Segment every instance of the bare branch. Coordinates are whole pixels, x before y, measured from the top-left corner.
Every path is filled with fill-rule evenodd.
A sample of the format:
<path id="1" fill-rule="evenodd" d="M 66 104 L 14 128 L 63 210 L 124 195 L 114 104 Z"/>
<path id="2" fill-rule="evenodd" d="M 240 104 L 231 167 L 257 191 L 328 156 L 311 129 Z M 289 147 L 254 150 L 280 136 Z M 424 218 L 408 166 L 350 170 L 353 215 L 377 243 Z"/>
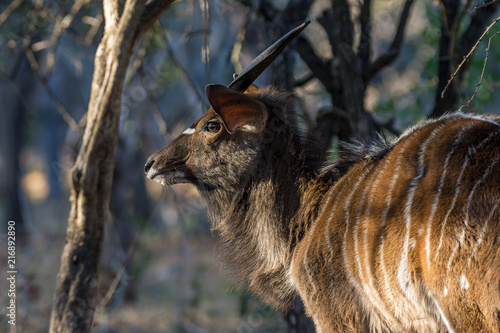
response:
<path id="1" fill-rule="evenodd" d="M 488 26 L 484 32 L 479 38 L 474 45 L 467 55 L 466 55 L 458 66 L 454 73 L 451 76 L 443 90 L 441 94 L 441 98 L 443 98 L 446 91 L 449 86 L 460 70 L 464 64 L 474 52 L 477 48 L 479 44 L 494 25 L 499 21 L 500 21 L 500 17 L 498 17 Z"/>
<path id="2" fill-rule="evenodd" d="M 204 103 L 203 94 L 199 91 L 195 82 L 190 76 L 188 72 L 182 65 L 178 59 L 173 49 L 162 25 L 158 20 L 158 26 L 163 38 L 165 42 L 166 49 L 172 61 L 181 72 L 189 86 L 195 94 L 199 101 L 203 104 Z"/>
<path id="3" fill-rule="evenodd" d="M 488 45 L 486 49 L 486 53 L 480 78 L 478 82 L 475 87 L 477 87 L 476 88 L 473 94 L 470 99 L 466 102 L 466 105 L 470 105 L 471 104 L 479 89 L 482 83 L 486 66 L 488 60 L 491 41 L 494 37 L 500 34 L 500 32 L 496 32 L 495 34 L 488 39 Z"/>
<path id="4" fill-rule="evenodd" d="M 168 131 L 167 123 L 163 117 L 161 113 L 160 108 L 151 90 L 147 85 L 145 88 L 149 103 L 150 103 L 152 109 L 160 132 L 162 136 L 166 139 L 168 139 Z M 138 68 L 138 72 L 140 76 L 143 81 L 146 80 L 146 76 L 142 67 Z"/>
<path id="5" fill-rule="evenodd" d="M 47 73 L 52 72 L 55 64 L 55 55 L 57 46 L 61 36 L 64 31 L 69 28 L 74 18 L 78 14 L 84 3 L 88 0 L 76 0 L 73 5 L 68 14 L 63 17 L 63 12 L 56 18 L 56 22 L 54 27 L 52 36 L 50 38 L 49 42 L 50 50 L 47 55 L 46 62 L 46 69 Z"/>
<path id="6" fill-rule="evenodd" d="M 103 0 L 103 12 L 105 23 L 105 31 L 107 31 L 111 32 L 118 24 L 120 17 L 120 12 L 121 14 L 120 7 L 124 5 L 122 4 L 120 5 L 121 0 Z"/>
<path id="7" fill-rule="evenodd" d="M 300 87 L 304 86 L 317 77 L 315 75 L 313 72 L 309 72 L 309 73 L 304 76 L 305 77 L 300 78 L 295 81 L 295 87 Z"/>
<path id="8" fill-rule="evenodd" d="M 471 11 L 475 11 L 480 8 L 486 7 L 498 1 L 499 0 L 491 0 L 493 1 L 485 2 L 484 3 L 469 10 L 469 12 Z"/>
<path id="9" fill-rule="evenodd" d="M 246 24 L 245 24 L 239 29 L 236 40 L 231 51 L 231 55 L 230 58 L 236 73 L 240 73 L 243 69 L 243 68 L 239 60 L 242 48 L 243 43 L 245 39 L 246 28 Z M 248 24 L 248 19 L 247 22 Z"/>
<path id="10" fill-rule="evenodd" d="M 469 24 L 467 28 L 463 33 L 461 37 L 460 46 L 461 55 L 472 48 L 474 44 L 484 31 L 486 25 L 491 19 L 495 13 L 500 4 L 500 3 L 490 3 L 490 6 L 479 8 L 472 16 Z"/>
<path id="11" fill-rule="evenodd" d="M 133 239 L 128 247 L 126 255 L 109 286 L 107 291 L 103 298 L 100 301 L 96 308 L 96 312 L 99 313 L 103 311 L 105 307 L 111 299 L 120 281 L 127 264 L 132 254 L 138 239 L 139 234 L 135 232 Z"/>
<path id="12" fill-rule="evenodd" d="M 24 1 L 25 0 L 15 0 L 10 3 L 0 15 L 0 27 L 3 25 L 10 16 Z"/>
<path id="13" fill-rule="evenodd" d="M 84 45 L 89 46 L 92 42 L 97 33 L 98 32 L 103 20 L 103 17 L 101 13 L 98 13 L 95 18 L 86 17 L 82 18 L 82 22 L 89 24 L 91 27 L 87 33 L 84 39 Z"/>
<path id="14" fill-rule="evenodd" d="M 320 58 L 316 55 L 313 48 L 307 39 L 300 35 L 296 40 L 296 49 L 302 59 L 306 64 L 312 72 L 325 87 L 327 91 L 331 92 L 334 90 L 333 83 L 333 79 L 331 73 L 331 62 L 327 62 Z"/>
<path id="15" fill-rule="evenodd" d="M 371 4 L 371 0 L 364 0 L 362 5 L 359 19 L 360 23 L 360 38 L 357 53 L 359 59 L 361 60 L 362 72 L 364 76 L 364 81 L 366 82 L 368 78 L 368 69 L 370 65 L 371 38 L 370 24 L 371 16 L 371 12 L 370 8 Z"/>
<path id="16" fill-rule="evenodd" d="M 335 55 L 344 58 L 352 56 L 354 52 L 352 48 L 354 44 L 354 25 L 351 18 L 351 10 L 347 0 L 332 0 L 332 8 L 333 12 L 332 15 L 334 18 L 329 24 L 332 29 L 332 33 L 331 36 L 335 38 L 330 41 Z M 320 21 L 326 28 L 326 22 L 324 22 L 325 17 L 322 17 Z"/>
<path id="17" fill-rule="evenodd" d="M 340 92 L 335 101 L 332 97 L 333 104 L 346 110 L 349 115 L 349 123 L 352 130 L 350 134 L 358 137 L 365 138 L 373 137 L 375 134 L 374 128 L 371 126 L 369 116 L 366 112 L 364 106 L 364 96 L 365 92 L 364 75 L 356 59 L 356 55 L 353 49 L 354 27 L 351 18 L 351 10 L 347 0 L 334 0 L 331 7 L 318 21 L 324 26 L 327 31 L 332 30 L 328 35 L 330 44 L 338 66 L 339 80 L 342 84 Z"/>
<path id="18" fill-rule="evenodd" d="M 411 8 L 415 0 L 406 0 L 399 21 L 395 36 L 388 51 L 377 58 L 372 64 L 369 71 L 368 78 L 373 78 L 381 69 L 390 64 L 396 59 L 400 52 L 401 46 L 403 41 L 405 28 L 406 27 Z"/>
<path id="19" fill-rule="evenodd" d="M 47 81 L 47 78 L 41 74 L 38 63 L 31 49 L 27 49 L 25 53 L 31 68 L 39 80 L 56 107 L 57 110 L 64 120 L 72 130 L 81 134 L 83 133 L 83 128 L 78 125 L 74 119 L 69 113 L 59 99 L 55 93 L 50 87 Z"/>
<path id="20" fill-rule="evenodd" d="M 176 2 L 176 0 L 152 0 L 148 3 L 147 3 L 143 12 L 140 19 L 140 31 L 137 32 L 141 36 L 144 31 L 148 29 L 156 22 L 163 12 Z"/>

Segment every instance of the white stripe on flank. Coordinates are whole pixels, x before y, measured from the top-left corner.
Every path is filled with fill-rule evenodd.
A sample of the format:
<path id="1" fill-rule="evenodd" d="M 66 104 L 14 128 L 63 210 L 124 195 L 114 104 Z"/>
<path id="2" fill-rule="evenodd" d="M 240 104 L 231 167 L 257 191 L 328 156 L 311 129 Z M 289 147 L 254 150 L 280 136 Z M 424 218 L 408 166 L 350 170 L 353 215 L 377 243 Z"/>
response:
<path id="1" fill-rule="evenodd" d="M 465 217 L 462 224 L 462 231 L 456 244 L 452 252 L 448 261 L 446 277 L 448 277 L 451 266 L 453 259 L 457 252 L 460 246 L 465 238 L 465 235 L 467 230 L 469 219 L 469 211 L 473 196 L 477 188 L 484 180 L 489 174 L 495 165 L 499 162 L 500 156 L 498 156 L 488 167 L 481 177 L 474 185 L 467 199 L 467 203 L 465 209 Z"/>
<path id="2" fill-rule="evenodd" d="M 185 130 L 182 134 L 190 135 L 194 133 L 195 132 L 195 128 L 189 128 Z"/>
<path id="3" fill-rule="evenodd" d="M 366 283 L 364 278 L 362 266 L 360 257 L 359 248 L 359 226 L 363 209 L 367 198 L 368 192 L 372 186 L 372 182 L 370 185 L 366 185 L 364 189 L 362 194 L 362 198 L 358 205 L 358 210 L 353 230 L 354 234 L 354 248 L 355 262 L 359 272 L 359 277 L 364 293 L 375 308 L 383 312 L 386 318 L 388 314 L 386 312 L 377 296 L 378 295 L 373 295 L 373 288 Z M 355 272 L 353 272 L 353 278 L 355 278 Z"/>
<path id="4" fill-rule="evenodd" d="M 365 266 L 367 274 L 370 279 L 370 286 L 374 287 L 373 274 L 372 276 L 368 258 L 369 254 L 368 247 L 368 218 L 370 217 L 373 200 L 371 200 L 366 209 L 365 216 L 365 230 L 363 240 L 363 244 L 365 255 Z M 382 171 L 379 171 L 379 175 L 378 175 L 376 180 L 371 187 L 370 193 L 372 194 L 372 198 L 374 198 L 374 193 L 373 195 L 374 189 L 378 188 L 382 176 L 385 176 L 387 168 L 389 165 L 389 159 L 386 159 L 382 168 Z M 385 213 L 384 219 L 387 217 Z M 393 186 L 395 184 L 390 184 Z"/>
<path id="5" fill-rule="evenodd" d="M 377 174 L 373 176 L 373 179 L 369 185 L 367 185 L 363 191 L 361 202 L 359 204 L 358 213 L 356 217 L 356 223 L 354 227 L 355 236 L 354 243 L 354 248 L 356 261 L 359 271 L 359 275 L 363 288 L 365 294 L 373 305 L 376 310 L 380 311 L 386 321 L 391 321 L 392 325 L 396 325 L 396 321 L 394 317 L 387 308 L 380 296 L 374 285 L 373 278 L 371 274 L 370 265 L 368 258 L 369 254 L 368 247 L 368 230 L 369 216 L 371 209 L 370 204 L 365 202 L 369 193 L 372 194 L 374 188 L 376 189 L 387 168 L 388 162 L 386 158 L 381 166 L 380 163 L 376 169 Z M 362 210 L 365 210 L 364 217 L 365 232 L 363 234 L 363 244 L 365 257 L 364 264 L 367 272 L 368 284 L 365 279 L 363 272 L 363 267 L 361 263 L 359 248 L 359 226 L 361 223 Z M 366 203 L 366 208 L 364 207 Z"/>
<path id="6" fill-rule="evenodd" d="M 488 225 L 493 215 L 499 206 L 500 202 L 500 198 L 499 200 L 497 200 L 495 204 L 487 218 L 481 230 L 480 235 L 472 251 L 467 263 L 467 269 L 470 265 L 472 260 L 476 254 L 478 250 L 478 248 L 482 241 Z"/>
<path id="7" fill-rule="evenodd" d="M 443 240 L 445 227 L 449 216 L 453 210 L 456 204 L 457 199 L 460 192 L 461 184 L 461 182 L 464 172 L 469 160 L 469 159 L 468 155 L 461 168 L 461 170 L 457 180 L 457 184 L 455 190 L 454 196 L 451 202 L 450 208 L 448 210 L 445 216 L 441 225 L 441 229 L 440 236 L 438 244 L 435 255 L 434 260 L 437 260 L 442 243 Z"/>
<path id="8" fill-rule="evenodd" d="M 333 271 L 333 258 L 334 254 L 333 247 L 331 241 L 330 228 L 330 224 L 332 220 L 336 210 L 341 197 L 341 193 L 342 193 L 347 183 L 347 178 L 344 182 L 338 191 L 331 209 L 329 218 L 325 224 L 324 236 L 328 248 L 329 254 L 329 261 L 330 263 L 329 268 L 331 276 L 331 281 L 330 292 L 333 294 L 331 295 L 333 298 L 334 288 L 335 275 Z M 340 185 L 339 182 L 336 186 L 332 186 L 332 188 L 328 202 L 333 194 L 333 189 Z M 322 215 L 317 215 L 320 216 Z"/>
<path id="9" fill-rule="evenodd" d="M 316 228 L 317 224 L 316 222 L 309 232 L 308 242 L 304 256 L 303 263 L 303 264 L 305 268 L 311 285 L 313 289 L 313 292 L 316 293 L 317 289 L 314 280 L 312 271 L 309 265 L 308 258 L 309 247 L 311 242 L 312 236 Z"/>
<path id="10" fill-rule="evenodd" d="M 353 187 L 346 200 L 344 204 L 344 212 L 346 225 L 345 228 L 345 232 L 343 237 L 342 250 L 342 254 L 345 267 L 348 279 L 354 287 L 354 288 L 360 292 L 362 291 L 362 289 L 355 279 L 349 266 L 349 262 L 347 254 L 347 236 L 349 228 L 351 202 L 355 192 L 360 184 L 368 175 L 372 170 L 375 164 L 373 162 L 371 165 L 363 170 L 359 176 L 358 174 L 358 179 Z"/>
<path id="11" fill-rule="evenodd" d="M 344 182 L 344 183 L 337 193 L 338 194 L 336 197 L 331 210 L 330 215 L 325 225 L 324 236 L 325 236 L 325 240 L 327 244 L 330 255 L 330 259 L 333 259 L 333 247 L 331 243 L 330 228 L 330 223 L 333 218 L 335 212 L 337 208 L 339 201 L 341 197 L 340 192 L 341 194 L 346 185 L 347 181 Z M 335 185 L 332 189 L 336 187 Z"/>
<path id="12" fill-rule="evenodd" d="M 444 230 L 447 223 L 448 218 L 454 208 L 456 204 L 457 199 L 460 192 L 461 182 L 465 169 L 468 164 L 470 159 L 476 152 L 479 149 L 488 141 L 494 136 L 500 134 L 500 131 L 490 133 L 488 137 L 484 139 L 475 147 L 471 147 L 462 166 L 461 171 L 457 180 L 457 187 L 456 185 L 454 196 L 452 200 L 451 205 L 445 216 L 442 223 L 440 236 L 438 244 L 436 251 L 434 260 L 436 260 L 439 254 L 440 248 L 441 248 L 444 235 Z"/>
<path id="13" fill-rule="evenodd" d="M 390 209 L 392 205 L 392 198 L 395 190 L 395 186 L 398 180 L 401 169 L 401 161 L 403 157 L 403 153 L 411 141 L 412 140 L 407 139 L 407 140 L 403 147 L 402 146 L 402 151 L 399 155 L 395 163 L 395 169 L 389 186 L 385 208 L 383 212 L 382 221 L 380 228 L 381 229 L 380 244 L 379 252 L 381 269 L 385 288 L 386 294 L 389 299 L 390 304 L 394 306 L 396 311 L 396 315 L 399 317 L 397 312 L 400 307 L 395 303 L 395 299 L 390 287 L 389 281 L 389 277 L 385 266 L 384 259 L 384 244 L 385 236 L 384 229 L 387 222 L 387 217 Z"/>
<path id="14" fill-rule="evenodd" d="M 442 321 L 446 327 L 447 329 L 447 333 L 454 333 L 454 331 L 450 324 L 441 308 L 435 298 L 428 292 L 427 293 L 428 297 L 433 301 L 436 308 L 440 316 Z M 446 286 L 445 288 L 445 297 L 447 293 L 447 291 Z"/>
<path id="15" fill-rule="evenodd" d="M 364 286 L 363 272 L 359 252 L 359 226 L 363 209 L 365 204 L 369 189 L 371 188 L 372 183 L 369 184 L 371 185 L 367 186 L 366 184 L 361 196 L 361 200 L 358 204 L 358 210 L 357 214 L 355 218 L 355 223 L 353 228 L 354 236 L 354 250 L 356 265 L 358 269 L 359 273 L 359 277 Z"/>
<path id="16" fill-rule="evenodd" d="M 406 230 L 403 248 L 397 274 L 398 279 L 401 289 L 408 299 L 418 308 L 417 304 L 415 302 L 416 295 L 410 283 L 410 275 L 408 269 L 408 255 L 409 251 L 410 235 L 412 216 L 412 208 L 414 196 L 419 183 L 424 174 L 425 164 L 424 157 L 428 144 L 433 140 L 437 133 L 445 127 L 440 125 L 435 128 L 423 143 L 420 150 L 418 158 L 419 163 L 418 168 L 417 175 L 411 179 L 408 192 L 407 200 L 404 213 L 405 227 Z"/>
<path id="17" fill-rule="evenodd" d="M 312 236 L 317 226 L 319 218 L 323 215 L 327 208 L 333 196 L 334 190 L 336 186 L 332 186 L 328 193 L 329 193 L 328 198 L 324 204 L 314 224 L 309 231 L 307 247 L 306 248 L 303 261 L 304 266 L 308 275 L 309 280 L 313 288 L 313 291 L 316 292 L 316 287 L 312 273 L 308 261 L 308 255 L 310 244 L 311 244 Z M 328 230 L 329 223 L 333 216 L 333 213 L 336 207 L 339 197 L 338 195 L 335 199 L 334 205 L 329 218 L 326 224 L 327 225 L 326 229 Z M 333 255 L 333 250 L 331 247 L 331 243 L 328 236 L 326 237 L 327 243 L 331 256 Z"/>
<path id="18" fill-rule="evenodd" d="M 434 197 L 433 202 L 431 208 L 431 212 L 428 219 L 427 224 L 427 229 L 425 241 L 425 245 L 427 264 L 428 268 L 430 268 L 430 244 L 431 228 L 434 216 L 438 206 L 440 198 L 441 193 L 444 186 L 445 179 L 449 162 L 463 136 L 464 131 L 472 126 L 470 124 L 466 124 L 460 131 L 452 145 L 451 149 L 445 160 L 437 192 Z"/>

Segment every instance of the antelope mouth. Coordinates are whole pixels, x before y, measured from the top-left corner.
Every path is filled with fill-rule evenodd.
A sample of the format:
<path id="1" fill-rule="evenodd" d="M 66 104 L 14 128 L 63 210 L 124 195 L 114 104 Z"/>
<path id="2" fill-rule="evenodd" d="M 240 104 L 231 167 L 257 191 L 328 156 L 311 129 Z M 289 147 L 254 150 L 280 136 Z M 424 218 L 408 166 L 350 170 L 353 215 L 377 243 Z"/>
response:
<path id="1" fill-rule="evenodd" d="M 187 176 L 185 172 L 180 171 L 176 170 L 164 171 L 159 171 L 154 169 L 150 169 L 146 174 L 149 179 L 157 182 L 164 186 L 169 186 L 181 183 L 191 183 Z"/>

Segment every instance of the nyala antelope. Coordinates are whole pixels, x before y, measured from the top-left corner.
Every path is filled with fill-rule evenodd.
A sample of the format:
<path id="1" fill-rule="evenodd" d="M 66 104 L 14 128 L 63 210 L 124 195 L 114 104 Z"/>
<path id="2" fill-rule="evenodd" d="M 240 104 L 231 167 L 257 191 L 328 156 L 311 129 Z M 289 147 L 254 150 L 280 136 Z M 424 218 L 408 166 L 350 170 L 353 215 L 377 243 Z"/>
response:
<path id="1" fill-rule="evenodd" d="M 349 147 L 350 158 L 332 163 L 325 162 L 324 155 L 314 140 L 300 133 L 289 95 L 272 88 L 256 89 L 251 83 L 291 39 L 303 29 L 303 24 L 284 37 L 264 53 L 227 87 L 208 84 L 205 92 L 212 107 L 177 138 L 149 158 L 145 167 L 146 176 L 166 186 L 181 183 L 192 183 L 206 200 L 215 227 L 220 231 L 220 250 L 225 263 L 246 286 L 266 302 L 282 309 L 289 308 L 297 296 L 301 297 L 319 332 L 500 332 L 500 117 L 454 113 L 414 126 L 395 141 L 384 140 L 365 146 Z"/>

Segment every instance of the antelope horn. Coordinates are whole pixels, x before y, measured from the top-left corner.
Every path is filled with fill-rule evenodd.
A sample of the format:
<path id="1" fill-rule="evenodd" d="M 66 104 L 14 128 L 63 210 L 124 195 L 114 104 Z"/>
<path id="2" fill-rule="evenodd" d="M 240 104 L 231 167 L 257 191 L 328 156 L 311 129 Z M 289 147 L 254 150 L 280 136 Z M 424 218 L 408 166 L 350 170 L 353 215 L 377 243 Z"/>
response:
<path id="1" fill-rule="evenodd" d="M 250 63 L 239 75 L 235 76 L 233 81 L 227 87 L 239 92 L 244 92 L 255 80 L 274 60 L 282 51 L 305 27 L 311 23 L 311 19 L 295 28 L 282 37 L 272 45 L 265 50 Z"/>

